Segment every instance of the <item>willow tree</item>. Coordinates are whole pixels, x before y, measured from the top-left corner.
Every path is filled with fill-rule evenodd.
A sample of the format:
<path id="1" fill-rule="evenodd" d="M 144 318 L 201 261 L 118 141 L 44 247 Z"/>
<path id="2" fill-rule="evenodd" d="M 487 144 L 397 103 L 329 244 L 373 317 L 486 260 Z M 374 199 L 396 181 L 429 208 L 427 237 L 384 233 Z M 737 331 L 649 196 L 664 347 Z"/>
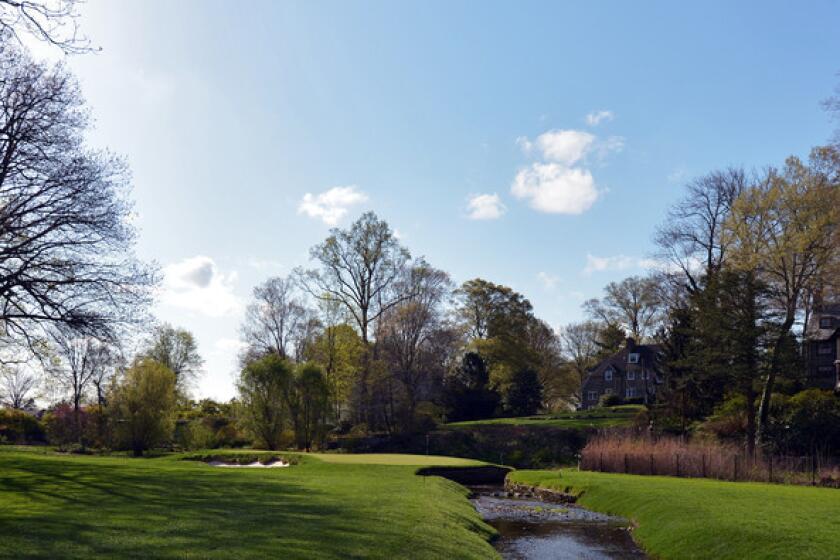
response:
<path id="1" fill-rule="evenodd" d="M 727 222 L 725 236 L 732 245 L 732 263 L 744 271 L 755 271 L 757 277 L 766 287 L 768 301 L 778 316 L 770 347 L 770 362 L 761 396 L 756 440 L 759 445 L 765 440 L 772 394 L 783 363 L 784 349 L 792 329 L 802 312 L 807 291 L 831 280 L 833 270 L 836 274 L 840 251 L 840 158 L 835 147 L 816 148 L 807 163 L 795 157 L 789 158 L 781 170 L 770 169 L 762 180 L 743 192 L 734 203 L 731 215 Z"/>

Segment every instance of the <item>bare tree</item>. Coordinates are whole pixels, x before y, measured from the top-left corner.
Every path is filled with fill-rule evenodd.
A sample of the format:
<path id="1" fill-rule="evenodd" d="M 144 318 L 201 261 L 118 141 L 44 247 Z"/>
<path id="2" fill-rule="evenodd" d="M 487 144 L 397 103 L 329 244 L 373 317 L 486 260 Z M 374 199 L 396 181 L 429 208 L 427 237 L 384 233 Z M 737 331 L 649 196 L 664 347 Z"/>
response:
<path id="1" fill-rule="evenodd" d="M 125 359 L 119 347 L 106 344 L 101 344 L 94 350 L 93 361 L 93 374 L 91 378 L 91 382 L 94 387 L 96 394 L 96 402 L 101 407 L 106 404 L 106 400 L 105 396 L 108 385 L 115 377 L 119 369 L 124 369 L 125 365 Z"/>
<path id="2" fill-rule="evenodd" d="M 347 230 L 333 229 L 326 240 L 312 248 L 310 252 L 312 259 L 321 265 L 320 269 L 299 272 L 305 289 L 316 298 L 333 300 L 340 303 L 354 320 L 367 350 L 371 344 L 371 329 L 384 313 L 410 298 L 412 294 L 393 289 L 403 273 L 410 259 L 410 253 L 398 243 L 387 223 L 372 212 L 366 212 Z M 358 385 L 358 408 L 363 421 L 367 420 L 369 406 L 368 397 L 368 378 L 370 374 L 370 352 L 366 352 Z"/>
<path id="3" fill-rule="evenodd" d="M 0 374 L 0 403 L 10 408 L 19 410 L 30 408 L 34 405 L 34 399 L 32 394 L 38 382 L 37 378 L 34 374 L 16 366 L 8 366 L 3 368 Z"/>
<path id="4" fill-rule="evenodd" d="M 364 344 L 369 344 L 372 324 L 391 308 L 408 299 L 413 294 L 391 290 L 402 274 L 410 258 L 410 254 L 395 238 L 387 222 L 380 220 L 373 211 L 363 214 L 348 230 L 333 229 L 326 240 L 311 249 L 311 258 L 321 265 L 320 270 L 309 270 L 302 273 L 301 277 L 307 290 L 316 298 L 333 300 L 341 303 L 357 324 Z"/>
<path id="5" fill-rule="evenodd" d="M 442 340 L 439 331 L 444 328 L 441 306 L 451 290 L 452 283 L 445 272 L 433 268 L 421 260 L 408 271 L 397 287 L 399 291 L 410 294 L 410 298 L 382 315 L 379 341 L 391 366 L 391 371 L 401 383 L 405 391 L 407 421 L 412 422 L 424 381 L 434 366 L 432 353 L 439 357 L 445 357 L 435 345 Z M 436 369 L 444 371 L 442 366 Z"/>
<path id="6" fill-rule="evenodd" d="M 306 307 L 296 289 L 295 283 L 291 278 L 275 277 L 254 288 L 253 295 L 253 302 L 248 305 L 241 330 L 243 338 L 252 353 L 259 355 L 272 353 L 284 358 L 290 358 L 298 354 L 297 341 L 302 337 L 307 337 L 315 313 Z"/>
<path id="7" fill-rule="evenodd" d="M 20 41 L 23 34 L 28 35 L 57 47 L 68 54 L 77 54 L 91 51 L 90 40 L 79 31 L 79 6 L 83 3 L 79 0 L 0 0 L 0 34 L 13 37 Z"/>
<path id="8" fill-rule="evenodd" d="M 687 185 L 687 195 L 670 210 L 665 223 L 659 227 L 655 236 L 655 241 L 659 248 L 658 257 L 682 273 L 690 290 L 695 291 L 699 288 L 703 275 L 710 277 L 722 267 L 728 253 L 729 245 L 722 235 L 725 223 L 730 213 L 734 202 L 747 186 L 748 178 L 741 168 L 731 168 L 713 172 L 694 180 Z"/>
<path id="9" fill-rule="evenodd" d="M 135 232 L 130 222 L 131 206 L 127 200 L 128 173 L 123 161 L 109 154 L 87 150 L 82 139 L 89 120 L 76 81 L 60 66 L 50 67 L 33 61 L 11 42 L 0 42 L 0 327 L 0 336 L 36 351 L 37 341 L 56 328 L 102 339 L 115 338 L 116 327 L 136 321 L 148 302 L 156 274 L 133 257 Z"/>
<path id="10" fill-rule="evenodd" d="M 634 275 L 619 282 L 611 282 L 605 288 L 605 295 L 603 299 L 591 299 L 584 303 L 584 309 L 590 316 L 606 323 L 620 326 L 629 334 L 640 341 L 651 335 L 661 316 L 661 303 L 658 296 L 658 289 L 654 278 L 644 278 Z"/>
<path id="11" fill-rule="evenodd" d="M 577 377 L 578 386 L 576 395 L 581 398 L 580 389 L 588 372 L 595 364 L 600 348 L 597 343 L 600 328 L 597 322 L 591 321 L 576 323 L 571 323 L 562 328 L 559 335 L 562 347 L 562 355 L 568 361 Z"/>
<path id="12" fill-rule="evenodd" d="M 73 404 L 73 409 L 77 414 L 81 410 L 82 402 L 88 395 L 96 375 L 99 361 L 101 343 L 90 337 L 76 337 L 73 333 L 57 332 L 53 334 L 53 343 L 56 359 L 48 368 L 48 374 L 61 390 L 70 395 L 70 400 Z"/>
<path id="13" fill-rule="evenodd" d="M 184 329 L 174 327 L 168 324 L 164 324 L 155 328 L 145 350 L 141 352 L 142 356 L 156 361 L 162 364 L 175 374 L 176 387 L 181 390 L 186 390 L 189 385 L 199 373 L 204 362 L 198 351 L 198 347 L 193 334 Z"/>

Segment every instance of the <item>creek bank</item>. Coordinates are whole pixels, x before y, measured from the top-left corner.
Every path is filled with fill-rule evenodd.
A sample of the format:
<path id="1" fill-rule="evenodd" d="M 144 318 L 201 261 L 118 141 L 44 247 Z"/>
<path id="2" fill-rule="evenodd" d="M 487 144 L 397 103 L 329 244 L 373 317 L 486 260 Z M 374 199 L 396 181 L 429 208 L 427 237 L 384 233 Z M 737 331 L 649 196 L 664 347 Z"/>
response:
<path id="1" fill-rule="evenodd" d="M 535 498 L 539 500 L 552 503 L 567 504 L 572 504 L 576 503 L 581 493 L 572 493 L 570 489 L 561 490 L 545 488 L 518 483 L 505 479 L 504 491 L 505 497 L 512 498 Z"/>
<path id="2" fill-rule="evenodd" d="M 575 495 L 565 492 L 548 491 L 530 486 L 509 484 L 505 486 L 472 486 L 471 501 L 478 512 L 486 522 L 497 530 L 499 536 L 493 544 L 503 558 L 518 560 L 545 559 L 629 560 L 646 559 L 645 555 L 632 540 L 630 524 L 625 519 L 588 510 L 574 504 Z"/>
<path id="3" fill-rule="evenodd" d="M 456 482 L 465 486 L 488 485 L 500 485 L 505 481 L 507 476 L 513 469 L 509 467 L 493 465 L 484 465 L 480 466 L 442 467 L 432 466 L 434 467 L 425 467 L 418 470 L 417 474 L 421 476 L 439 476 Z"/>

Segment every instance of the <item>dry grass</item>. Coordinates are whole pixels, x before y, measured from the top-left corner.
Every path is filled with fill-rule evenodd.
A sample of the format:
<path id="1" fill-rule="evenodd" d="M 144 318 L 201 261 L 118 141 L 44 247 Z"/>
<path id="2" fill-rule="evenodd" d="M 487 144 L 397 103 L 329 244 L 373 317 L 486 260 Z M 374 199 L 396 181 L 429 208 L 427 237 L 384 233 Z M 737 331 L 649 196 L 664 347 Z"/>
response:
<path id="1" fill-rule="evenodd" d="M 580 467 L 584 470 L 632 474 L 706 478 L 725 480 L 774 482 L 798 484 L 818 484 L 828 486 L 840 486 L 840 467 L 819 458 L 803 457 L 764 457 L 759 454 L 750 456 L 740 447 L 713 442 L 689 441 L 674 437 L 645 437 L 612 433 L 599 435 L 591 439 L 582 452 Z"/>

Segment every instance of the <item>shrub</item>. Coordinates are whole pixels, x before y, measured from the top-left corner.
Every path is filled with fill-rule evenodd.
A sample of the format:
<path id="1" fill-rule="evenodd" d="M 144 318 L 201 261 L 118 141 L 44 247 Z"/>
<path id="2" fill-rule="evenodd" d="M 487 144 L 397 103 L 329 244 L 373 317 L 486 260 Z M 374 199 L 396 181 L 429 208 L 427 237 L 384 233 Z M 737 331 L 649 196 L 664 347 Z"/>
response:
<path id="1" fill-rule="evenodd" d="M 0 441 L 22 444 L 42 443 L 46 442 L 46 438 L 43 426 L 36 417 L 19 410 L 9 409 L 0 409 Z"/>
<path id="2" fill-rule="evenodd" d="M 66 450 L 71 444 L 87 444 L 85 436 L 88 428 L 89 418 L 87 411 L 83 408 L 76 411 L 70 403 L 59 403 L 45 414 L 43 420 L 49 442 L 62 450 Z"/>
<path id="3" fill-rule="evenodd" d="M 184 449 L 193 450 L 214 448 L 218 446 L 218 441 L 215 433 L 201 419 L 190 421 L 180 421 L 176 424 L 174 440 L 177 445 Z"/>
<path id="4" fill-rule="evenodd" d="M 623 399 L 619 395 L 613 394 L 605 394 L 600 398 L 598 406 L 601 407 L 607 407 L 616 406 L 624 404 Z"/>

